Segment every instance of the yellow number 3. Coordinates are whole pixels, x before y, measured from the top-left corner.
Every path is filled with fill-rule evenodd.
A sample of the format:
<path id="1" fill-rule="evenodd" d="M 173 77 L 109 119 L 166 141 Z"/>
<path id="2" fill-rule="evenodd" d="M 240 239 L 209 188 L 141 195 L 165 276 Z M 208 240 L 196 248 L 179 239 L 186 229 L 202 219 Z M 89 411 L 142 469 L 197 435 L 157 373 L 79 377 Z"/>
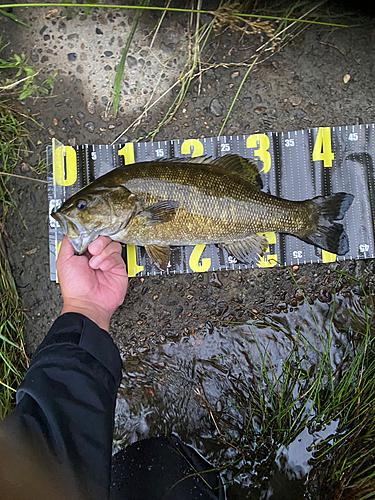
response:
<path id="1" fill-rule="evenodd" d="M 257 148 L 254 152 L 254 156 L 259 158 L 263 163 L 263 167 L 260 173 L 268 173 L 270 169 L 271 165 L 271 158 L 270 154 L 268 150 L 270 145 L 270 142 L 268 136 L 264 134 L 255 134 L 251 135 L 247 138 L 246 145 L 247 148 Z"/>

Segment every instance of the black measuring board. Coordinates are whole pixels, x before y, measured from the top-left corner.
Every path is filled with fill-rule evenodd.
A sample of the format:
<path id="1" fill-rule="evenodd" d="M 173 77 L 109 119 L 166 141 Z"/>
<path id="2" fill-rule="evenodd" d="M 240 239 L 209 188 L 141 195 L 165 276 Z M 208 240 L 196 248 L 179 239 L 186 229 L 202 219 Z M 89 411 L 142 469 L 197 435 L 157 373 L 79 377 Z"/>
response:
<path id="1" fill-rule="evenodd" d="M 375 152 L 375 124 L 335 127 L 322 127 L 289 132 L 214 137 L 210 138 L 103 145 L 65 146 L 54 139 L 51 147 L 47 147 L 49 212 L 60 205 L 79 189 L 112 169 L 128 164 L 165 158 L 184 158 L 206 156 L 214 158 L 228 154 L 238 154 L 254 161 L 262 175 L 264 191 L 283 198 L 297 201 L 342 191 L 353 194 L 355 198 L 342 223 L 349 238 L 350 248 L 346 256 L 337 256 L 301 241 L 293 236 L 275 233 L 265 233 L 269 243 L 268 251 L 255 266 L 262 267 L 308 263 L 331 262 L 338 260 L 374 258 L 375 178 L 374 156 Z M 240 263 L 223 248 L 212 245 L 172 247 L 170 262 L 166 273 L 173 274 L 247 268 L 254 266 Z M 126 262 L 129 276 L 143 276 L 161 274 L 148 257 L 143 247 L 124 246 L 123 256 Z M 56 280 L 55 260 L 63 235 L 61 228 L 53 218 L 49 216 L 50 279 Z"/>

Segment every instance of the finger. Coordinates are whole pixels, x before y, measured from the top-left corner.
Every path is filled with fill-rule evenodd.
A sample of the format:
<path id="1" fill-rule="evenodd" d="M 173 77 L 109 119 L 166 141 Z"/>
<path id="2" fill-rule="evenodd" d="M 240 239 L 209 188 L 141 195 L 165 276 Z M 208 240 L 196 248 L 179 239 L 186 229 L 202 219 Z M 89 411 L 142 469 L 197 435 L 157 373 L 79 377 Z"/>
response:
<path id="1" fill-rule="evenodd" d="M 108 257 L 114 254 L 118 254 L 121 258 L 121 254 L 122 248 L 120 243 L 111 241 L 103 250 L 100 254 L 95 256 L 90 259 L 90 266 L 94 269 L 99 268 L 100 264 L 105 261 Z"/>
<path id="2" fill-rule="evenodd" d="M 89 252 L 93 255 L 97 255 L 101 253 L 112 241 L 109 237 L 103 236 L 99 236 L 95 241 L 90 244 L 88 248 Z"/>
<path id="3" fill-rule="evenodd" d="M 64 236 L 61 243 L 60 249 L 58 254 L 57 263 L 58 264 L 60 265 L 66 263 L 69 259 L 73 257 L 75 253 L 72 245 L 70 241 L 67 237 L 68 236 Z"/>
<path id="4" fill-rule="evenodd" d="M 113 254 L 107 257 L 104 261 L 100 262 L 100 263 L 98 268 L 103 271 L 112 271 L 116 268 L 118 268 L 124 271 L 125 271 L 125 265 L 123 260 L 120 254 L 116 253 L 113 253 Z"/>

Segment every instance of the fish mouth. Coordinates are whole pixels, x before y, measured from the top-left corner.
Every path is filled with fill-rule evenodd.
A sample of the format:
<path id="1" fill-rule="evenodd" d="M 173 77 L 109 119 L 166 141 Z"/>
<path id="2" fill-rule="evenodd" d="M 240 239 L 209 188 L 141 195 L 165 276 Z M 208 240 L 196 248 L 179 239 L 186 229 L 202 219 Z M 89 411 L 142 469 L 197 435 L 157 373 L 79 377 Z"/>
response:
<path id="1" fill-rule="evenodd" d="M 74 249 L 76 254 L 83 254 L 86 250 L 91 241 L 91 239 L 86 232 L 80 230 L 76 223 L 70 219 L 60 213 L 56 211 L 50 214 L 57 221 L 61 228 L 63 232 L 69 239 Z"/>

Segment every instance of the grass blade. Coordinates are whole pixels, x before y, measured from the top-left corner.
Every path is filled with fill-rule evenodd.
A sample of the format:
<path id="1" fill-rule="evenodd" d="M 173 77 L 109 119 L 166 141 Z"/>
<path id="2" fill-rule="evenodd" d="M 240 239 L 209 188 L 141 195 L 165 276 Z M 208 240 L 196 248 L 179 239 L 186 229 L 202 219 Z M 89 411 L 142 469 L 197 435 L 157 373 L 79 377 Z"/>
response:
<path id="1" fill-rule="evenodd" d="M 128 52 L 136 30 L 138 25 L 139 20 L 144 10 L 140 9 L 136 14 L 131 26 L 130 32 L 123 50 L 122 56 L 117 70 L 114 82 L 113 93 L 113 100 L 114 118 L 118 117 L 117 116 L 118 109 L 120 97 L 120 93 L 121 85 L 124 73 L 126 60 Z M 140 7 L 144 7 L 148 5 L 149 0 L 142 0 Z"/>

